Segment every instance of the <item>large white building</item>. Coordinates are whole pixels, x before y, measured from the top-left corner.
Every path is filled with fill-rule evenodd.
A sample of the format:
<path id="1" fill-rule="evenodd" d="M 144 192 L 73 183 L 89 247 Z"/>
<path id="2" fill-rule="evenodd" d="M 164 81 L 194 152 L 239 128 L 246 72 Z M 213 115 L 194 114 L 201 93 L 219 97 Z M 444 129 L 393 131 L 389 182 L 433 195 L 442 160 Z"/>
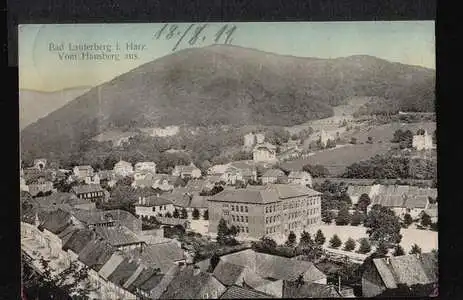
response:
<path id="1" fill-rule="evenodd" d="M 117 175 L 124 176 L 128 176 L 132 174 L 133 172 L 133 167 L 131 163 L 121 160 L 119 162 L 114 165 L 114 173 Z"/>

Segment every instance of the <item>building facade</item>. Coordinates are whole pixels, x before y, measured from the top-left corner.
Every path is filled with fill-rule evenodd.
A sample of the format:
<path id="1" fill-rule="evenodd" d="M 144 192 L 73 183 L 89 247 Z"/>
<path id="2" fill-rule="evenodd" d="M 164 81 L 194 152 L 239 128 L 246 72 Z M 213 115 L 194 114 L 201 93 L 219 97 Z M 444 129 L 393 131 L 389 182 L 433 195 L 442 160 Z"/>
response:
<path id="1" fill-rule="evenodd" d="M 216 233 L 220 219 L 223 218 L 228 224 L 237 226 L 241 234 L 256 238 L 271 234 L 278 233 L 286 234 L 295 229 L 303 229 L 321 222 L 321 193 L 300 185 L 270 184 L 266 186 L 252 186 L 242 189 L 235 189 L 225 190 L 213 196 L 208 199 L 209 223 L 209 232 Z"/>
<path id="2" fill-rule="evenodd" d="M 168 211 L 171 215 L 175 209 L 174 204 L 170 200 L 156 196 L 151 196 L 149 197 L 140 197 L 138 202 L 135 206 L 135 215 L 143 217 L 158 217 L 160 213 L 163 217 Z"/>
<path id="3" fill-rule="evenodd" d="M 427 134 L 429 133 L 425 130 L 423 135 L 418 135 L 418 134 L 413 136 L 412 144 L 412 148 L 413 147 L 418 150 L 423 150 L 432 149 L 433 147 L 433 143 L 431 134 Z"/>
<path id="4" fill-rule="evenodd" d="M 267 162 L 276 161 L 276 147 L 273 145 L 266 143 L 268 144 L 258 144 L 253 150 L 253 160 L 257 162 Z"/>
<path id="5" fill-rule="evenodd" d="M 73 173 L 78 179 L 82 179 L 83 180 L 87 177 L 93 177 L 94 173 L 94 169 L 90 166 L 88 165 L 84 165 L 82 166 L 75 166 L 73 169 Z"/>
<path id="6" fill-rule="evenodd" d="M 124 161 L 120 160 L 122 161 L 120 161 L 114 165 L 114 169 L 113 169 L 115 174 L 121 176 L 128 176 L 132 174 L 133 172 L 133 167 L 131 163 Z"/>
<path id="7" fill-rule="evenodd" d="M 200 169 L 196 167 L 192 162 L 190 165 L 186 166 L 182 165 L 178 166 L 176 166 L 172 172 L 172 175 L 175 176 L 183 178 L 200 178 L 202 174 Z"/>
<path id="8" fill-rule="evenodd" d="M 92 184 L 88 184 L 90 185 L 85 185 L 75 186 L 72 188 L 72 192 L 79 198 L 88 200 L 92 202 L 100 202 L 105 201 L 105 195 L 104 191 L 101 187 L 100 185 Z"/>
<path id="9" fill-rule="evenodd" d="M 134 169 L 136 172 L 141 171 L 148 171 L 154 174 L 156 173 L 156 163 L 152 162 L 139 162 L 135 164 Z"/>
<path id="10" fill-rule="evenodd" d="M 312 184 L 312 177 L 310 173 L 303 171 L 292 171 L 288 176 L 288 182 L 290 183 L 302 185 L 309 185 L 311 188 Z"/>

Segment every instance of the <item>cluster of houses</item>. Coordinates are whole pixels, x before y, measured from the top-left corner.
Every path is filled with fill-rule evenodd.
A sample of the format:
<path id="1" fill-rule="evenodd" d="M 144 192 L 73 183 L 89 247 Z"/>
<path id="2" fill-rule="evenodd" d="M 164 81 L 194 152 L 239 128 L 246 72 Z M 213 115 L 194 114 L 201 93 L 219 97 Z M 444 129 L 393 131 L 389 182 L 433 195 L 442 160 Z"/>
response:
<path id="1" fill-rule="evenodd" d="M 92 291 L 90 299 L 192 299 L 279 298 L 318 298 L 347 297 L 344 291 L 327 282 L 327 276 L 312 263 L 258 252 L 248 249 L 223 255 L 215 263 L 211 259 L 195 262 L 192 253 L 175 240 L 164 237 L 163 228 L 143 230 L 141 220 L 128 212 L 120 210 L 103 211 L 95 209 L 93 202 L 81 199 L 70 193 L 56 193 L 49 196 L 30 200 L 31 206 L 22 211 L 21 234 L 23 251 L 33 260 L 37 261 L 39 256 L 47 256 L 51 261 L 50 266 L 55 270 L 65 270 L 72 262 L 89 269 L 88 283 Z M 300 211 L 316 207 L 320 203 L 310 204 L 318 197 L 314 193 L 306 204 L 303 200 L 310 189 L 300 186 L 300 192 L 277 185 L 272 185 L 264 189 L 256 189 L 252 195 L 242 189 L 225 190 L 211 199 L 217 206 L 217 212 L 224 210 L 227 204 L 228 216 L 244 216 L 250 219 L 264 217 L 256 225 L 276 216 L 292 215 Z M 396 288 L 400 285 L 437 285 L 437 255 L 433 253 L 424 253 L 419 255 L 409 255 L 373 259 L 362 276 L 362 286 L 363 296 L 372 297 Z M 168 203 L 158 202 L 160 209 L 169 210 Z M 141 205 L 146 205 L 152 199 L 140 199 Z M 277 190 L 278 198 L 271 195 L 270 190 Z M 274 224 L 267 224 L 262 228 L 273 228 Z M 257 227 L 250 227 L 253 232 L 257 232 Z M 255 204 L 249 203 L 260 197 Z M 244 197 L 235 198 L 239 194 Z"/>
<path id="2" fill-rule="evenodd" d="M 79 198 L 71 193 L 54 193 L 53 195 L 28 200 L 29 207 L 22 210 L 21 235 L 23 252 L 33 261 L 45 256 L 51 260 L 50 267 L 57 271 L 66 269 L 72 263 L 77 263 L 80 268 L 89 267 L 88 285 L 92 291 L 90 299 L 173 299 L 215 298 L 232 299 L 237 297 L 254 298 L 275 298 L 294 293 L 293 289 L 300 289 L 290 283 L 302 275 L 307 286 L 327 286 L 325 290 L 333 292 L 333 287 L 328 287 L 326 275 L 309 262 L 301 262 L 273 255 L 258 253 L 249 249 L 222 256 L 216 266 L 211 266 L 211 259 L 194 263 L 192 253 L 182 247 L 181 243 L 173 239 L 164 238 L 163 229 L 142 230 L 142 221 L 130 213 L 122 210 L 111 210 L 105 211 L 96 209 L 93 202 Z M 155 202 L 156 206 L 163 210 L 173 209 L 168 203 Z M 146 206 L 150 202 L 160 199 L 140 199 L 141 206 Z M 320 297 L 326 297 L 325 292 L 321 292 Z"/>
<path id="3" fill-rule="evenodd" d="M 436 188 L 423 188 L 415 186 L 405 185 L 386 185 L 376 184 L 374 185 L 350 185 L 347 190 L 347 192 L 353 204 L 357 204 L 360 197 L 364 194 L 368 195 L 371 201 L 367 209 L 367 213 L 373 206 L 378 204 L 382 206 L 387 207 L 393 210 L 397 216 L 403 218 L 405 214 L 409 214 L 414 219 L 420 218 L 423 213 L 425 213 L 431 217 L 432 222 L 436 222 L 438 217 L 438 209 L 437 198 L 438 194 Z"/>

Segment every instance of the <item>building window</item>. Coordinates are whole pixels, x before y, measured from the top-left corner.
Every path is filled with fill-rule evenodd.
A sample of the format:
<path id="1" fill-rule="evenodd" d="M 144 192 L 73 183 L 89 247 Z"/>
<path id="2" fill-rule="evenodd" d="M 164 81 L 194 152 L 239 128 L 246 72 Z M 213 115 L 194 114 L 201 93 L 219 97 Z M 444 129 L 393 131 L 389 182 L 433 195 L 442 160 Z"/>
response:
<path id="1" fill-rule="evenodd" d="M 235 217 L 236 216 L 232 215 L 232 220 L 235 221 Z"/>
<path id="2" fill-rule="evenodd" d="M 223 204 L 224 209 L 225 208 L 228 208 L 228 204 Z"/>
<path id="3" fill-rule="evenodd" d="M 267 216 L 265 220 L 267 221 L 265 221 L 267 225 L 268 223 L 268 218 Z"/>
<path id="4" fill-rule="evenodd" d="M 152 211 L 155 212 L 156 211 L 156 207 L 152 207 Z"/>
<path id="5" fill-rule="evenodd" d="M 245 206 L 245 212 L 248 212 L 248 208 L 249 207 Z"/>
<path id="6" fill-rule="evenodd" d="M 246 229 L 246 233 L 249 233 L 249 231 L 248 227 L 244 228 Z"/>
<path id="7" fill-rule="evenodd" d="M 239 209 L 238 205 L 236 205 L 236 206 L 236 210 L 238 213 Z"/>
<path id="8" fill-rule="evenodd" d="M 244 222 L 244 217 L 242 216 L 240 216 L 241 222 Z"/>
<path id="9" fill-rule="evenodd" d="M 240 206 L 240 212 L 243 212 L 243 206 Z"/>
<path id="10" fill-rule="evenodd" d="M 246 216 L 245 219 L 246 222 L 248 222 L 248 216 Z"/>
<path id="11" fill-rule="evenodd" d="M 231 205 L 231 210 L 234 211 L 234 207 L 235 206 Z"/>

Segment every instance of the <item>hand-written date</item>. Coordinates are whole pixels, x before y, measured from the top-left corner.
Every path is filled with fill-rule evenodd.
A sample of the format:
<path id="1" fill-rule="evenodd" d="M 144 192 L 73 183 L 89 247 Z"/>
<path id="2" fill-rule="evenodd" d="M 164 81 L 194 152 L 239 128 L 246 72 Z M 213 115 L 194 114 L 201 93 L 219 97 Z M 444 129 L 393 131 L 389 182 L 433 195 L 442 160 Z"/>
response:
<path id="1" fill-rule="evenodd" d="M 154 38 L 157 40 L 161 39 L 170 40 L 175 40 L 175 44 L 171 51 L 176 51 L 183 41 L 184 42 L 191 46 L 197 45 L 205 42 L 209 38 L 213 38 L 212 42 L 215 43 L 231 44 L 233 40 L 232 37 L 237 28 L 235 25 L 228 24 L 224 25 L 218 30 L 214 32 L 211 37 L 207 32 L 208 24 L 191 24 L 184 28 L 181 28 L 181 26 L 176 24 L 165 24 L 161 29 L 154 34 Z"/>

